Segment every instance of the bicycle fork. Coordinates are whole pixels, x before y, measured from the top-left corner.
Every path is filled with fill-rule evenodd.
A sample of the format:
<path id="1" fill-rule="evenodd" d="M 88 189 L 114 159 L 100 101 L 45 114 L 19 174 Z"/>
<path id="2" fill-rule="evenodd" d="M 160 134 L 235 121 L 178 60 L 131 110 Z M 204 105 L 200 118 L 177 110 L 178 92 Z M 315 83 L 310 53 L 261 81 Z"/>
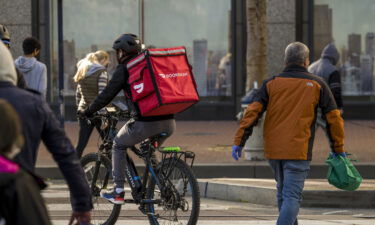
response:
<path id="1" fill-rule="evenodd" d="M 92 192 L 94 192 L 96 191 L 95 188 L 97 189 L 96 182 L 100 172 L 101 163 L 101 157 L 103 157 L 99 154 L 97 161 L 95 163 L 94 172 L 91 185 Z M 107 171 L 104 178 L 102 188 L 105 189 L 107 187 L 110 174 L 110 173 L 111 172 Z M 100 192 L 102 190 L 96 190 Z"/>

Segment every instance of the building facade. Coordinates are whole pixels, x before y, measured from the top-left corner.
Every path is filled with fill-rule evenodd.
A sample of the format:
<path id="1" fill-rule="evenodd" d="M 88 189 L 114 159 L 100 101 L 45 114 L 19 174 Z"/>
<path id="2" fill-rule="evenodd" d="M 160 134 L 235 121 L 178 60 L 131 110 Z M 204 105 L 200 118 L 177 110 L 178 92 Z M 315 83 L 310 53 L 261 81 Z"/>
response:
<path id="1" fill-rule="evenodd" d="M 63 99 L 66 120 L 75 120 L 75 103 L 74 99 L 75 85 L 72 78 L 76 70 L 76 63 L 88 53 L 97 50 L 107 50 L 112 58 L 108 69 L 111 74 L 117 65 L 115 53 L 111 48 L 113 40 L 121 33 L 130 32 L 139 35 L 147 47 L 166 47 L 183 45 L 187 48 L 189 60 L 193 67 L 201 98 L 200 102 L 190 109 L 178 115 L 178 119 L 201 120 L 233 120 L 240 107 L 240 101 L 245 92 L 246 62 L 246 29 L 245 0 L 115 0 L 104 2 L 100 0 L 79 0 L 79 7 L 76 0 L 0 0 L 0 23 L 7 25 L 11 33 L 12 43 L 12 53 L 15 58 L 22 54 L 22 40 L 28 36 L 35 36 L 42 41 L 42 51 L 39 59 L 48 66 L 48 101 L 57 112 Z M 352 9 L 364 6 L 355 5 L 349 0 L 342 0 L 346 3 L 339 4 L 337 0 L 267 0 L 268 48 L 268 76 L 276 75 L 283 70 L 283 52 L 288 43 L 298 40 L 306 43 L 311 49 L 311 61 L 318 58 L 325 45 L 334 41 L 341 54 L 339 68 L 342 74 L 344 97 L 344 110 L 348 118 L 366 119 L 375 117 L 358 109 L 362 107 L 375 106 L 374 91 L 374 29 L 370 28 L 371 20 L 366 20 L 369 28 L 365 31 L 356 29 L 355 16 L 358 10 Z M 345 12 L 353 20 L 345 29 L 338 29 L 339 20 Z M 59 19 L 62 19 L 62 42 L 63 55 L 59 50 L 58 33 Z M 366 0 L 368 8 L 375 7 L 375 3 Z M 58 76 L 63 77 L 63 91 L 58 88 L 61 83 Z M 63 5 L 59 14 L 59 1 Z M 62 69 L 59 69 L 59 59 L 64 59 L 60 63 Z M 365 22 L 361 20 L 357 24 Z"/>

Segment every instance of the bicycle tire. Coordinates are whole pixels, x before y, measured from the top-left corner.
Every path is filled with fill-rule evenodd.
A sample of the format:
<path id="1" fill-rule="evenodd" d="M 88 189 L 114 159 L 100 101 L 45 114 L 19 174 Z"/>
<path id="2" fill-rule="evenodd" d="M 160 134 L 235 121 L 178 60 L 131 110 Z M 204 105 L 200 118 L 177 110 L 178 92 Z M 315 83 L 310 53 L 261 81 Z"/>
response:
<path id="1" fill-rule="evenodd" d="M 81 164 L 83 168 L 92 193 L 93 206 L 92 215 L 92 219 L 91 223 L 95 225 L 113 225 L 117 220 L 119 216 L 121 209 L 121 205 L 109 203 L 99 197 L 100 190 L 105 189 L 108 184 L 110 175 L 112 170 L 111 161 L 110 159 L 103 155 L 100 156 L 100 160 L 99 169 L 102 164 L 104 167 L 104 172 L 99 171 L 98 176 L 94 182 L 93 181 L 88 175 L 88 170 L 92 170 L 89 166 L 90 164 L 94 164 L 94 171 L 97 164 L 99 157 L 98 153 L 90 153 L 84 156 L 83 156 L 81 160 Z M 110 213 L 111 214 L 105 212 L 103 213 L 100 212 L 102 211 L 99 206 L 99 204 L 104 203 L 101 205 L 105 205 L 109 204 L 114 206 L 113 207 Z M 95 185 L 95 192 L 92 187 L 92 186 L 93 182 Z M 99 215 L 98 221 L 96 221 L 96 216 Z M 105 214 L 109 214 L 108 218 Z M 106 218 L 108 219 L 99 219 L 101 218 Z M 99 181 L 102 180 L 102 183 Z"/>
<path id="2" fill-rule="evenodd" d="M 158 164 L 156 173 L 159 177 L 159 173 L 164 170 L 161 166 L 166 165 L 172 160 L 176 163 L 173 169 L 178 169 L 181 173 L 185 175 L 187 179 L 190 186 L 191 192 L 192 203 L 191 204 L 192 206 L 190 215 L 186 225 L 196 225 L 199 217 L 200 207 L 200 193 L 198 183 L 192 170 L 190 166 L 189 166 L 183 161 L 179 159 L 175 158 L 168 158 Z M 175 224 L 181 224 L 180 221 L 173 221 L 167 220 L 167 223 L 163 218 L 155 219 L 159 216 L 155 216 L 148 214 L 148 218 L 151 225 L 173 224 L 173 222 L 178 222 Z M 155 195 L 155 187 L 157 187 L 155 184 L 155 180 L 150 177 L 150 178 L 146 192 L 146 199 L 153 199 Z M 153 213 L 156 215 L 159 213 L 155 209 L 155 204 L 148 204 L 147 208 L 149 213 Z"/>

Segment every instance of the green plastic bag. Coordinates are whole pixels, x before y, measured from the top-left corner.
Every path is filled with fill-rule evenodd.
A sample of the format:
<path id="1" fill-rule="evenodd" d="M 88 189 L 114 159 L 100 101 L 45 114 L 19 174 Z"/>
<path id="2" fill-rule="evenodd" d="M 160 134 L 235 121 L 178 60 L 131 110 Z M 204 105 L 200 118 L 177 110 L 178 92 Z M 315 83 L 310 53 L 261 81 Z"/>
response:
<path id="1" fill-rule="evenodd" d="M 327 177 L 329 183 L 334 186 L 340 189 L 349 191 L 353 191 L 357 189 L 360 185 L 362 181 L 362 178 L 360 174 L 354 166 L 349 158 L 345 157 L 339 156 L 334 157 L 331 153 L 326 161 L 326 162 L 329 166 Z"/>

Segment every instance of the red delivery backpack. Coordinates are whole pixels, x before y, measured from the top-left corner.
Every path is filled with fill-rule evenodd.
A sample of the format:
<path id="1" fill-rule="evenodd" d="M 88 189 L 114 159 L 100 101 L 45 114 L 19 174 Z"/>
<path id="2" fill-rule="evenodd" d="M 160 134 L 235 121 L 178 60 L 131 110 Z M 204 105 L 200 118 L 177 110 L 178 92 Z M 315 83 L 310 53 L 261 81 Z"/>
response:
<path id="1" fill-rule="evenodd" d="M 185 47 L 171 47 L 173 48 L 153 49 L 146 50 L 126 64 L 129 74 L 128 82 L 130 86 L 132 102 L 137 103 L 141 116 L 155 116 L 173 114 L 186 110 L 194 104 L 199 101 L 199 98 L 196 85 L 191 68 L 187 59 Z"/>

